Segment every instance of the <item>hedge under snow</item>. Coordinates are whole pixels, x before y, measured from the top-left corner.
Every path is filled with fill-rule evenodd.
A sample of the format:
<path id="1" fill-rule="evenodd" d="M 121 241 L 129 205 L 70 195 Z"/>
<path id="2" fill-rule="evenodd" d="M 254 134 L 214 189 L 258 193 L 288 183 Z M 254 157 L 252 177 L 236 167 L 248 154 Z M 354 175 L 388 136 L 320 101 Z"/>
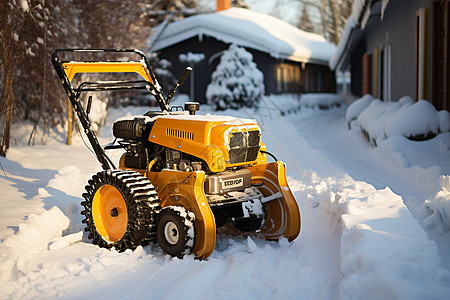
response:
<path id="1" fill-rule="evenodd" d="M 348 108 L 346 114 L 346 119 L 349 125 L 356 120 L 362 130 L 368 137 L 371 142 L 376 145 L 387 138 L 400 135 L 413 140 L 423 140 L 432 138 L 438 134 L 450 131 L 450 113 L 447 111 L 437 111 L 433 105 L 428 101 L 422 100 L 415 102 L 410 96 L 405 96 L 395 102 L 385 102 L 378 99 L 374 99 L 371 95 L 366 95 L 351 104 Z"/>

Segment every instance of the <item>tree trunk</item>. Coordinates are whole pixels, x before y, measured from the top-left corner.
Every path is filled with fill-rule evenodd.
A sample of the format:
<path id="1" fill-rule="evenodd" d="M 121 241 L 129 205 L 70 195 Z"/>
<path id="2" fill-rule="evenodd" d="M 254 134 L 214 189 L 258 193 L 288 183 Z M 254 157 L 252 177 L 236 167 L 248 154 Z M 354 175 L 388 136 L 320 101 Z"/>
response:
<path id="1" fill-rule="evenodd" d="M 327 0 L 322 0 L 321 3 L 320 16 L 321 14 L 322 36 L 325 37 L 326 37 L 326 30 L 327 32 L 326 25 L 326 18 L 325 14 L 326 10 L 326 5 L 325 1 Z"/>
<path id="2" fill-rule="evenodd" d="M 333 0 L 328 0 L 329 7 L 330 7 L 332 22 L 334 34 L 334 44 L 337 45 L 339 44 L 339 33 L 338 18 L 335 5 L 335 1 Z"/>
<path id="3" fill-rule="evenodd" d="M 12 89 L 13 87 L 13 66 L 11 48 L 8 42 L 8 38 L 4 38 L 1 45 L 2 49 L 2 57 L 1 57 L 3 76 L 3 91 L 1 97 L 4 102 L 4 115 L 0 116 L 2 132 L 0 132 L 0 155 L 4 157 L 9 147 L 10 141 L 11 124 L 12 124 L 14 105 L 14 94 Z"/>

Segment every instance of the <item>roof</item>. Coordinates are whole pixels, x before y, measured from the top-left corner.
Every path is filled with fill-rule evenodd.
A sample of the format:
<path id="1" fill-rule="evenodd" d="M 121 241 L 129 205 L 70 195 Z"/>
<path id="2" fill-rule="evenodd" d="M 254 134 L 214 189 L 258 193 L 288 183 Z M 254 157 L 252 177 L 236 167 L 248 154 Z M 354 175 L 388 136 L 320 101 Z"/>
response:
<path id="1" fill-rule="evenodd" d="M 239 8 L 231 8 L 223 11 L 207 14 L 203 14 L 190 17 L 171 23 L 160 32 L 152 45 L 152 50 L 157 51 L 181 42 L 196 36 L 201 40 L 204 35 L 215 38 L 226 43 L 233 43 L 245 47 L 261 51 L 267 53 L 276 58 L 282 58 L 300 62 L 310 62 L 326 64 L 332 56 L 336 48 L 323 37 L 319 35 L 303 31 L 294 26 L 274 17 L 250 10 Z"/>
<path id="2" fill-rule="evenodd" d="M 353 34 L 356 29 L 364 29 L 370 16 L 372 9 L 377 1 L 373 0 L 355 0 L 352 5 L 352 13 L 348 19 L 344 32 L 341 38 L 338 46 L 336 51 L 330 60 L 329 65 L 332 70 L 338 69 L 350 46 Z M 381 0 L 380 12 L 381 20 L 383 20 L 384 12 L 390 0 Z"/>

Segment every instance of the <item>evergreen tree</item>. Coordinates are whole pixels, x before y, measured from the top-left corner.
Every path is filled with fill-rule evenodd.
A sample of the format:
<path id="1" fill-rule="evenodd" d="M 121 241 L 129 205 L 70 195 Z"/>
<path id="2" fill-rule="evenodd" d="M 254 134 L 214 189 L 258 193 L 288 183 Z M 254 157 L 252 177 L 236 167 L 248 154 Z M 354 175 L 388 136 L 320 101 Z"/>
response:
<path id="1" fill-rule="evenodd" d="M 217 110 L 224 110 L 229 108 L 236 109 L 243 107 L 255 107 L 259 101 L 263 96 L 265 90 L 262 73 L 253 61 L 252 55 L 244 49 L 235 45 L 231 45 L 222 55 L 219 65 L 212 75 L 212 82 L 208 85 L 206 93 L 208 104 L 212 105 Z"/>

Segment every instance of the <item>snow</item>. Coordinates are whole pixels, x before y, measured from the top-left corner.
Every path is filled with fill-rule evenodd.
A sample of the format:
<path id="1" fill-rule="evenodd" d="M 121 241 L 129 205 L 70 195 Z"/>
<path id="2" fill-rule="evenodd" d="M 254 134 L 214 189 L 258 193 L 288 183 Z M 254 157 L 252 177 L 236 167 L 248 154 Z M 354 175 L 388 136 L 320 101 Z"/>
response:
<path id="1" fill-rule="evenodd" d="M 30 9 L 29 8 L 27 0 L 21 0 L 20 3 L 20 5 L 23 11 L 26 12 Z"/>
<path id="2" fill-rule="evenodd" d="M 339 69 L 339 64 L 342 57 L 345 52 L 346 51 L 354 30 L 360 26 L 365 24 L 359 24 L 364 14 L 364 17 L 368 17 L 367 14 L 370 14 L 370 4 L 368 0 L 355 0 L 352 4 L 352 13 L 348 19 L 345 27 L 344 32 L 334 53 L 329 61 L 329 65 L 332 70 Z"/>
<path id="3" fill-rule="evenodd" d="M 205 59 L 205 55 L 202 53 L 195 53 L 189 52 L 185 54 L 183 53 L 179 55 L 179 61 L 182 62 L 186 62 L 191 64 L 195 64 L 200 62 L 204 60 Z"/>
<path id="4" fill-rule="evenodd" d="M 372 101 L 374 99 L 372 95 L 368 94 L 356 100 L 350 105 L 346 111 L 346 119 L 349 124 L 358 117 L 360 113 L 368 107 Z"/>
<path id="5" fill-rule="evenodd" d="M 329 65 L 330 69 L 335 70 L 337 70 L 341 59 L 344 53 L 347 49 L 347 47 L 351 37 L 354 30 L 358 26 L 358 22 L 353 12 L 352 15 L 348 18 L 347 23 L 345 27 L 344 32 L 336 49 L 329 61 Z"/>
<path id="6" fill-rule="evenodd" d="M 433 105 L 428 101 L 422 100 L 414 102 L 410 96 L 405 96 L 395 102 L 385 102 L 378 99 L 373 99 L 372 95 L 366 95 L 351 104 L 346 113 L 346 119 L 349 125 L 356 119 L 360 127 L 366 132 L 373 143 L 377 144 L 389 137 L 402 136 L 409 138 L 430 138 L 440 133 L 448 132 L 450 127 L 450 115 L 448 111 L 437 111 Z"/>
<path id="7" fill-rule="evenodd" d="M 223 42 L 257 50 L 267 53 L 276 58 L 283 58 L 303 62 L 313 62 L 327 64 L 334 52 L 336 47 L 319 35 L 303 31 L 279 19 L 257 12 L 245 9 L 237 8 L 231 8 L 226 10 L 216 13 L 198 15 L 180 20 L 169 24 L 152 44 L 152 50 L 157 51 L 193 37 L 197 37 L 201 40 L 204 35 L 213 37 Z"/>
<path id="8" fill-rule="evenodd" d="M 322 93 L 316 93 L 312 94 L 302 94 L 300 100 L 300 106 L 307 108 L 314 108 L 327 109 L 344 105 L 344 101 L 342 97 L 336 94 Z"/>
<path id="9" fill-rule="evenodd" d="M 430 214 L 424 221 L 425 226 L 431 227 L 436 226 L 442 228 L 443 231 L 450 231 L 450 176 L 440 176 L 440 190 L 433 196 L 429 199 L 426 200 L 423 207 L 427 210 Z"/>
<path id="10" fill-rule="evenodd" d="M 405 108 L 398 112 L 396 118 L 392 118 L 388 124 L 386 124 L 386 134 L 389 136 L 399 135 L 408 136 L 412 136 L 431 132 L 435 134 L 439 133 L 439 125 L 440 125 L 438 113 L 432 104 L 428 101 L 424 100 L 420 100 L 412 105 Z M 414 119 L 414 123 L 410 121 Z"/>
<path id="11" fill-rule="evenodd" d="M 204 115 L 189 115 L 187 114 L 179 115 L 161 116 L 157 118 L 165 118 L 173 120 L 196 120 L 201 121 L 220 122 L 224 122 L 229 125 L 233 125 L 234 124 L 238 125 L 253 124 L 256 122 L 254 119 L 251 119 L 236 117 L 220 115 L 213 115 L 209 113 L 208 113 Z"/>
<path id="12" fill-rule="evenodd" d="M 364 9 L 365 9 L 367 5 L 369 5 L 368 0 L 354 0 L 352 4 L 352 16 L 357 23 L 358 21 L 363 13 L 364 13 Z"/>
<path id="13" fill-rule="evenodd" d="M 16 136 L 6 158 L 0 158 L 5 174 L 0 171 L 2 196 L 0 203 L 0 299 L 56 298 L 75 299 L 86 298 L 175 299 L 447 299 L 450 292 L 450 233 L 449 229 L 450 173 L 450 133 L 440 133 L 433 139 L 417 143 L 400 136 L 387 137 L 375 148 L 364 139 L 358 125 L 347 130 L 346 107 L 328 110 L 302 109 L 286 114 L 298 106 L 299 100 L 289 94 L 265 97 L 257 109 L 227 110 L 220 114 L 254 119 L 260 124 L 263 141 L 270 152 L 286 162 L 289 185 L 301 209 L 302 229 L 300 236 L 292 242 L 282 239 L 277 242 L 263 240 L 255 236 L 231 236 L 219 234 L 214 253 L 206 261 L 196 261 L 191 254 L 181 260 L 164 255 L 156 244 L 121 253 L 97 247 L 88 240 L 81 219 L 81 196 L 88 179 L 102 168 L 76 135 L 72 146 L 62 145 L 61 132 L 55 131 L 43 146 L 26 147 L 26 138 Z M 103 144 L 112 141 L 111 123 L 116 119 L 128 114 L 132 116 L 144 114 L 148 109 L 129 106 L 109 111 L 107 124 L 99 129 L 99 139 Z M 202 104 L 198 117 L 208 119 L 212 108 Z M 24 124 L 15 124 L 13 134 L 24 135 Z M 122 151 L 110 151 L 113 160 L 117 161 Z M 173 99 L 173 105 L 179 105 L 187 96 Z M 398 113 L 409 101 L 403 101 Z"/>

